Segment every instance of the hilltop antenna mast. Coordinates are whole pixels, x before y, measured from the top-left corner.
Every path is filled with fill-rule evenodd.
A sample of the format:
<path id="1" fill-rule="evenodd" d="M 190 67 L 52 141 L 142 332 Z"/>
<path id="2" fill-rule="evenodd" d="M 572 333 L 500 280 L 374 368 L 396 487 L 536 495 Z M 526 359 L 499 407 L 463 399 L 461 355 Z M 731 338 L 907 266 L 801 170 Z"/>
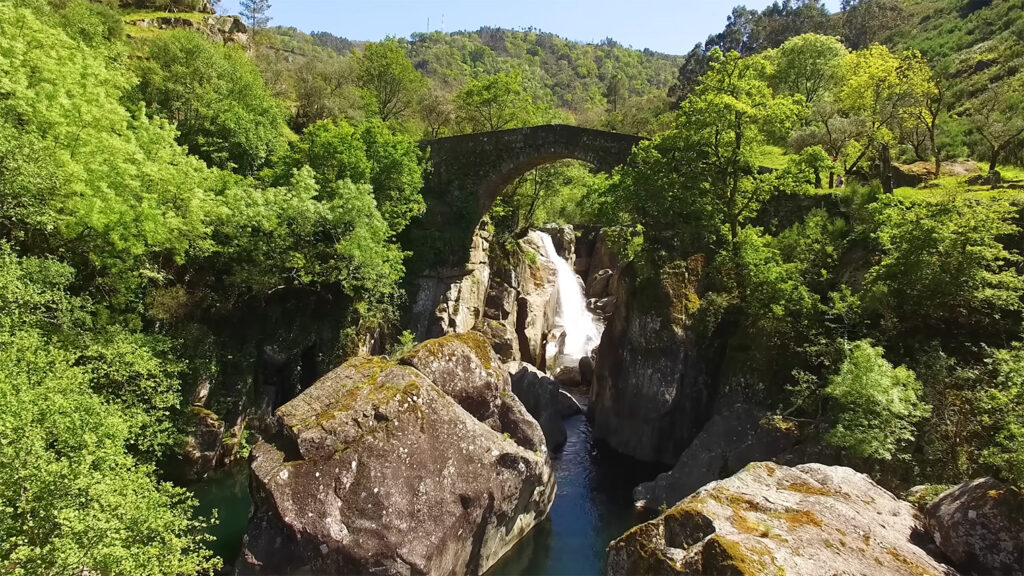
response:
<path id="1" fill-rule="evenodd" d="M 445 15 L 446 14 L 442 13 L 441 24 L 441 33 L 444 34 L 445 32 Z"/>

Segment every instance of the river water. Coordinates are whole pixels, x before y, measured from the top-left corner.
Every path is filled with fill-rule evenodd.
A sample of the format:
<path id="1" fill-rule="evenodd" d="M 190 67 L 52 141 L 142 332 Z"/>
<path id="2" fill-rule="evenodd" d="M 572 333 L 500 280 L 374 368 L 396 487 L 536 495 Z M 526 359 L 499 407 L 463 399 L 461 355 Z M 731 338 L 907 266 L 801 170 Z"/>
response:
<path id="1" fill-rule="evenodd" d="M 636 484 L 652 479 L 665 468 L 638 462 L 621 455 L 593 440 L 589 423 L 581 414 L 565 421 L 569 440 L 560 452 L 551 454 L 557 485 L 557 493 L 548 519 L 537 526 L 511 551 L 487 572 L 487 576 L 546 576 L 600 575 L 604 573 L 605 551 L 608 544 L 634 526 L 654 517 L 639 512 L 633 507 L 632 490 Z"/>

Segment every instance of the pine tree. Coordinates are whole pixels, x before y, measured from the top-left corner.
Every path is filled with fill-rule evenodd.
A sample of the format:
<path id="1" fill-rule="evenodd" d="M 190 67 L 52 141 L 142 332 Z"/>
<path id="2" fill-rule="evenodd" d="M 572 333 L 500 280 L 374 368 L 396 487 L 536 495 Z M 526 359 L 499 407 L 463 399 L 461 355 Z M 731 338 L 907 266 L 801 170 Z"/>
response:
<path id="1" fill-rule="evenodd" d="M 271 7 L 270 0 L 241 0 L 240 5 L 241 9 L 240 12 L 242 17 L 248 26 L 254 31 L 265 28 L 269 25 L 271 18 L 268 13 Z"/>

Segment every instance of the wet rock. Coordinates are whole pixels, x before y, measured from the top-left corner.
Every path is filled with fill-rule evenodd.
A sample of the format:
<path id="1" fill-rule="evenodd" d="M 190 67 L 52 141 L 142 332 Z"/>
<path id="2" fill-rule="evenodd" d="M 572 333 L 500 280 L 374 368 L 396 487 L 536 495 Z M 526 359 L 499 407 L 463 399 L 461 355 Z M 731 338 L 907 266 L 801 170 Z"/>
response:
<path id="1" fill-rule="evenodd" d="M 580 377 L 580 384 L 584 387 L 590 387 L 593 381 L 594 373 L 594 361 L 592 357 L 588 356 L 585 356 L 580 359 L 578 366 Z"/>
<path id="2" fill-rule="evenodd" d="M 574 268 L 576 255 L 575 243 L 576 239 L 575 232 L 572 226 L 567 225 L 565 226 L 547 226 L 539 229 L 551 237 L 553 245 L 557 254 L 568 262 L 570 268 Z"/>
<path id="3" fill-rule="evenodd" d="M 1024 575 L 1024 496 L 1017 490 L 991 478 L 981 478 L 955 487 L 945 492 L 927 507 L 925 514 L 929 531 L 939 547 L 957 567 L 966 573 L 982 575 Z"/>
<path id="4" fill-rule="evenodd" d="M 606 269 L 615 271 L 619 269 L 619 262 L 618 257 L 614 249 L 609 242 L 606 230 L 602 229 L 597 235 L 586 274 L 581 274 L 589 284 L 591 278 L 595 277 L 600 271 Z"/>
<path id="5" fill-rule="evenodd" d="M 569 393 L 564 390 L 559 390 L 559 393 L 557 401 L 557 411 L 560 417 L 564 419 L 584 413 L 584 410 L 577 400 Z"/>
<path id="6" fill-rule="evenodd" d="M 239 574 L 481 574 L 547 514 L 555 491 L 546 449 L 517 441 L 531 424 L 537 436 L 541 436 L 536 423 L 516 417 L 518 402 L 508 390 L 497 389 L 491 379 L 503 371 L 465 358 L 463 346 L 472 348 L 481 358 L 494 358 L 482 337 L 472 344 L 445 342 L 438 350 L 420 348 L 418 360 L 409 360 L 429 369 L 443 386 L 461 399 L 461 405 L 416 368 L 371 358 L 355 358 L 333 371 L 277 411 L 283 434 L 254 446 L 251 463 L 254 510 L 239 563 Z M 432 361 L 450 354 L 451 367 L 432 365 Z M 457 376 L 458 382 L 445 382 L 440 379 Z"/>
<path id="7" fill-rule="evenodd" d="M 657 477 L 654 481 L 641 484 L 634 489 L 633 496 L 637 506 L 654 510 L 673 505 L 705 485 L 733 474 L 751 462 L 772 460 L 793 446 L 797 440 L 797 429 L 792 423 L 767 417 L 763 411 L 747 405 L 733 405 L 714 416 L 702 429 L 700 433 L 680 457 L 672 470 Z"/>
<path id="8" fill-rule="evenodd" d="M 588 299 L 601 299 L 610 295 L 610 282 L 613 275 L 613 271 L 609 269 L 602 269 L 591 279 L 586 291 L 586 295 Z"/>
<path id="9" fill-rule="evenodd" d="M 921 518 L 911 505 L 901 501 L 863 475 L 848 468 L 808 464 L 790 468 L 769 463 L 753 463 L 731 478 L 707 485 L 654 520 L 638 526 L 609 545 L 606 570 L 608 575 L 661 574 L 701 575 L 705 574 L 815 576 L 837 574 L 884 576 L 952 575 L 956 572 L 933 559 L 916 543 L 926 539 Z"/>
<path id="10" fill-rule="evenodd" d="M 183 453 L 189 478 L 202 478 L 215 469 L 221 460 L 225 425 L 214 413 L 201 407 L 195 406 L 190 409 L 194 419 L 193 431 L 186 441 Z"/>
<path id="11" fill-rule="evenodd" d="M 529 413 L 539 423 L 548 447 L 553 449 L 562 446 L 568 437 L 563 421 L 564 400 L 560 397 L 563 393 L 555 379 L 530 364 L 522 362 L 511 362 L 506 366 L 511 378 L 511 389 Z"/>

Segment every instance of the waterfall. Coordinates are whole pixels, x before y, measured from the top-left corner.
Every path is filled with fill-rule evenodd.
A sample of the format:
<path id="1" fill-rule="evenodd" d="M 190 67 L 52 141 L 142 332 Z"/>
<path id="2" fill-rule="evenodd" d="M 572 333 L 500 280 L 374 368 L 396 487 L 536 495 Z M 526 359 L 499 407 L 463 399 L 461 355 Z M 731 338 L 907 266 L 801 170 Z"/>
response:
<path id="1" fill-rule="evenodd" d="M 559 368 L 576 369 L 580 359 L 588 355 L 600 342 L 603 324 L 587 307 L 582 283 L 567 261 L 557 253 L 550 235 L 539 231 L 530 231 L 544 248 L 545 255 L 556 267 L 556 296 L 555 315 L 549 333 L 556 334 L 560 331 L 564 336 L 564 341 L 560 338 L 548 343 L 546 353 L 548 357 L 548 371 L 555 375 Z"/>

